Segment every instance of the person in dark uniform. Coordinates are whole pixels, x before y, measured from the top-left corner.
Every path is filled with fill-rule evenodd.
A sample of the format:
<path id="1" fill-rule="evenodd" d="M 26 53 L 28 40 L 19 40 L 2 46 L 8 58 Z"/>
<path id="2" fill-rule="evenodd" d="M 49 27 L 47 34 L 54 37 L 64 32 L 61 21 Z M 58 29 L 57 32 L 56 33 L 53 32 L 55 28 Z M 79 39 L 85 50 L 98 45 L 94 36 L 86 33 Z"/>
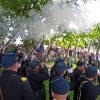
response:
<path id="1" fill-rule="evenodd" d="M 78 80 L 81 76 L 85 74 L 85 63 L 83 61 L 79 60 L 76 65 L 76 67 L 73 72 L 73 73 L 75 77 L 75 81 L 77 81 L 75 83 L 74 94 L 73 98 L 74 96 L 74 100 L 77 100 L 77 96 L 78 88 Z"/>
<path id="2" fill-rule="evenodd" d="M 55 61 L 55 62 L 53 66 L 50 71 L 50 75 L 51 77 L 54 73 L 55 75 L 55 70 L 57 66 L 56 65 L 61 62 L 63 62 L 65 61 L 61 58 L 57 58 Z"/>
<path id="3" fill-rule="evenodd" d="M 83 61 L 79 60 L 76 65 L 76 67 L 73 72 L 77 80 L 78 79 L 79 79 L 80 76 L 85 73 L 85 63 Z"/>
<path id="4" fill-rule="evenodd" d="M 70 78 L 69 87 L 70 87 L 70 91 L 72 91 L 74 89 L 76 82 L 73 72 L 72 67 L 71 69 L 70 65 L 66 65 L 66 72 L 63 76 L 64 79 L 68 80 L 68 76 Z M 59 63 L 64 63 L 64 60 L 61 58 L 57 58 L 55 61 L 55 63 L 53 67 L 51 68 L 50 73 L 50 82 L 53 76 L 54 77 L 55 77 L 55 73 L 57 77 L 57 75 L 60 76 L 57 74 L 56 73 L 56 66 L 57 68 Z M 51 93 L 50 94 L 50 100 L 53 100 L 52 95 Z M 49 85 L 49 89 L 50 91 L 49 92 L 51 92 L 51 85 L 50 83 Z M 66 100 L 70 100 L 70 99 L 69 95 L 68 95 Z"/>
<path id="5" fill-rule="evenodd" d="M 55 76 L 51 77 L 51 83 L 50 81 L 52 94 L 53 99 L 58 100 L 66 100 L 69 90 L 70 90 L 69 85 L 67 80 L 65 80 L 63 76 L 66 72 L 67 71 L 66 66 L 63 62 L 59 62 L 61 63 L 58 63 L 56 69 L 55 67 L 56 74 L 55 72 Z"/>
<path id="6" fill-rule="evenodd" d="M 85 77 L 81 77 L 79 80 L 79 86 L 78 97 L 77 95 L 78 99 L 76 100 L 96 100 L 97 96 L 100 95 L 100 73 L 97 73 L 97 68 L 95 66 L 92 66 L 88 67 L 85 73 Z M 97 76 L 98 74 L 98 78 L 99 84 L 98 85 L 94 85 L 93 82 Z"/>
<path id="7" fill-rule="evenodd" d="M 28 77 L 32 88 L 35 94 L 36 100 L 46 100 L 45 91 L 43 81 L 44 83 L 44 81 L 49 79 L 49 75 L 48 70 L 44 63 L 42 62 L 41 64 L 40 60 L 36 59 L 34 59 L 31 63 L 31 65 L 29 69 L 28 70 Z"/>
<path id="8" fill-rule="evenodd" d="M 28 80 L 27 79 L 27 78 L 19 76 L 18 74 L 17 76 L 17 72 L 19 65 L 19 63 L 17 61 L 17 55 L 14 53 L 7 53 L 3 55 L 2 61 L 3 71 L 0 77 L 0 98 L 1 96 L 0 100 L 35 100 L 34 93 L 32 90 L 32 89 Z"/>
<path id="9" fill-rule="evenodd" d="M 58 63 L 63 62 L 65 61 L 61 58 L 57 58 L 55 61 L 55 62 L 50 71 L 50 77 L 49 81 L 51 81 L 51 79 L 55 74 L 56 71 L 55 70 L 57 66 Z M 51 92 L 51 84 L 49 84 L 49 88 L 50 100 L 53 100 Z"/>

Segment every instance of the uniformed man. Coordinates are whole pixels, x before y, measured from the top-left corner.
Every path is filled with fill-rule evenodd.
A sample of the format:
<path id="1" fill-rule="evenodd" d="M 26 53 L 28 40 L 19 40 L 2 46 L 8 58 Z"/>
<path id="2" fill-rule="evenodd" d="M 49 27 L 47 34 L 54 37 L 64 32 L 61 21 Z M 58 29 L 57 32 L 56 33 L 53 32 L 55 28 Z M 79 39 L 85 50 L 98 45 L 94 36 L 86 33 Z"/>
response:
<path id="1" fill-rule="evenodd" d="M 43 62 L 41 64 L 40 60 L 36 59 L 34 59 L 31 63 L 31 65 L 28 71 L 28 77 L 32 88 L 35 94 L 36 100 L 46 100 L 45 92 L 44 87 L 44 86 L 43 82 L 48 79 L 49 79 L 48 69 L 47 68 Z"/>
<path id="2" fill-rule="evenodd" d="M 84 75 L 85 69 L 85 63 L 83 61 L 79 60 L 76 65 L 76 67 L 73 72 L 77 80 L 78 78 L 79 80 L 79 78 L 83 73 Z"/>
<path id="3" fill-rule="evenodd" d="M 55 61 L 54 65 L 53 66 L 50 71 L 50 75 L 53 75 L 55 72 L 56 65 L 61 62 L 63 62 L 65 61 L 61 58 L 57 58 Z"/>
<path id="4" fill-rule="evenodd" d="M 98 77 L 99 85 L 94 85 L 93 82 L 94 80 L 97 76 L 97 68 L 95 66 L 92 66 L 88 67 L 85 73 L 85 77 L 81 77 L 79 80 L 79 87 L 78 96 L 77 100 L 96 100 L 97 96 L 100 95 L 100 73 L 98 73 Z"/>
<path id="5" fill-rule="evenodd" d="M 78 80 L 80 77 L 81 76 L 85 74 L 85 63 L 83 61 L 79 60 L 76 65 L 76 67 L 73 72 L 73 73 L 75 77 L 75 79 L 76 83 L 75 81 L 76 85 L 75 83 L 74 96 L 74 100 L 77 100 L 77 96 L 78 86 L 77 82 L 78 84 Z"/>
<path id="6" fill-rule="evenodd" d="M 63 76 L 66 72 L 67 71 L 66 66 L 63 62 L 59 62 L 61 63 L 58 63 L 57 67 L 55 69 L 56 73 L 55 76 L 51 77 L 51 81 L 50 84 L 51 82 L 51 87 L 52 95 L 53 99 L 58 100 L 66 100 L 69 90 L 70 90 L 69 85 L 67 81 L 68 80 L 65 80 Z"/>
<path id="7" fill-rule="evenodd" d="M 2 61 L 3 71 L 0 77 L 0 91 L 1 89 L 0 94 L 0 98 L 1 96 L 0 100 L 35 100 L 34 96 L 34 92 L 33 92 L 31 87 L 27 79 L 27 78 L 19 76 L 16 72 L 17 72 L 19 65 L 19 63 L 17 61 L 17 55 L 14 53 L 8 53 L 4 55 Z"/>
<path id="8" fill-rule="evenodd" d="M 61 58 L 57 58 L 55 61 L 55 62 L 50 71 L 50 82 L 51 80 L 51 79 L 54 75 L 55 77 L 55 73 L 56 71 L 55 70 L 57 66 L 58 63 L 63 62 L 65 61 Z M 49 84 L 49 90 L 50 96 L 50 100 L 53 100 L 51 92 L 51 84 Z"/>

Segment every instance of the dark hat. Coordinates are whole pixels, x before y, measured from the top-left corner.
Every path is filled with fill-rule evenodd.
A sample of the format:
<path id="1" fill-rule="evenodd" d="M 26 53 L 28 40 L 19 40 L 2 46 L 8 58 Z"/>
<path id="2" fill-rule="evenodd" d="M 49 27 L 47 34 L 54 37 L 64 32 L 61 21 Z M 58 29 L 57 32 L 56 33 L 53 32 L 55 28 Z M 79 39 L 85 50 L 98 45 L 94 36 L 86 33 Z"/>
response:
<path id="1" fill-rule="evenodd" d="M 55 64 L 58 64 L 59 62 L 63 62 L 65 61 L 61 58 L 57 58 L 55 61 Z"/>
<path id="2" fill-rule="evenodd" d="M 17 57 L 16 53 L 7 53 L 6 55 L 5 53 L 2 59 L 2 65 L 4 68 L 8 68 L 12 66 L 16 63 L 17 59 Z"/>
<path id="3" fill-rule="evenodd" d="M 75 64 L 78 66 L 84 66 L 86 64 L 82 61 L 80 60 Z"/>
<path id="4" fill-rule="evenodd" d="M 69 90 L 69 85 L 67 81 L 62 77 L 58 77 L 58 78 L 51 82 L 51 88 L 54 93 L 61 95 L 67 94 L 68 93 L 70 89 Z"/>
<path id="5" fill-rule="evenodd" d="M 59 62 L 56 67 L 55 70 L 57 74 L 60 74 L 66 70 L 66 64 L 63 62 Z"/>
<path id="6" fill-rule="evenodd" d="M 33 69 L 40 65 L 41 62 L 39 61 L 41 60 L 35 59 L 31 62 L 30 68 Z"/>
<path id="7" fill-rule="evenodd" d="M 91 66 L 89 67 L 88 67 L 85 73 L 86 77 L 91 78 L 95 77 L 97 74 L 97 70 L 96 66 Z"/>

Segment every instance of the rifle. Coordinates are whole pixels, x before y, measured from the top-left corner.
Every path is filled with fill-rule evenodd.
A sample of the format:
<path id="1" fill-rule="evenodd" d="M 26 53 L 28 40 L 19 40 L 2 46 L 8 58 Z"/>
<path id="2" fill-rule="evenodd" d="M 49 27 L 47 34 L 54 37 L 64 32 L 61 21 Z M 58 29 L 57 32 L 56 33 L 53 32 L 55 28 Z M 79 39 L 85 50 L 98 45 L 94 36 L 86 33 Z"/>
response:
<path id="1" fill-rule="evenodd" d="M 18 34 L 19 33 L 15 34 L 10 38 L 12 39 L 8 39 L 10 40 L 4 45 L 0 48 L 0 51 L 5 48 L 8 48 L 11 41 L 14 41 L 15 38 Z"/>
<path id="2" fill-rule="evenodd" d="M 30 59 L 30 58 L 33 52 L 36 52 L 36 48 L 39 43 L 40 42 L 36 42 L 28 53 L 27 55 L 27 53 L 25 54 L 24 54 L 23 58 L 18 62 L 22 62 L 25 58 L 26 55 L 28 58 L 29 61 Z M 41 43 L 45 42 L 44 41 L 44 36 L 43 39 Z"/>
<path id="3" fill-rule="evenodd" d="M 33 51 L 35 52 L 35 48 L 36 48 L 39 42 L 38 42 L 34 45 L 33 46 L 29 52 L 28 51 L 28 55 L 27 53 L 25 54 L 24 55 L 20 61 L 17 61 L 20 63 L 24 60 L 27 55 L 28 59 L 29 59 Z"/>
<path id="4" fill-rule="evenodd" d="M 33 45 L 32 49 L 29 51 L 28 56 L 29 57 L 30 57 L 34 50 L 35 53 L 36 51 L 35 50 L 37 46 L 39 43 L 38 41 L 35 45 Z"/>
<path id="5" fill-rule="evenodd" d="M 56 53 L 58 57 L 60 57 L 62 56 L 57 52 Z"/>
<path id="6" fill-rule="evenodd" d="M 36 52 L 36 47 L 38 46 L 39 42 L 38 42 L 34 45 L 33 46 L 29 53 L 28 54 L 29 59 L 30 57 L 32 53 L 32 52 Z M 40 40 L 41 42 L 42 45 L 44 41 L 44 37 L 43 35 L 43 39 Z"/>
<path id="7" fill-rule="evenodd" d="M 45 53 L 45 57 L 44 55 L 43 60 L 44 62 L 47 58 L 50 52 L 52 45 L 51 43 L 50 45 Z"/>
<path id="8" fill-rule="evenodd" d="M 22 64 L 18 71 L 18 73 L 25 77 L 28 77 L 28 68 L 30 64 L 31 59 L 30 61 L 30 57 L 32 53 L 38 44 L 40 42 L 37 42 L 32 48 L 27 55 L 27 53 L 25 53 L 22 58 L 22 59 L 18 61 L 18 62 Z M 25 60 L 26 55 L 27 57 Z"/>
<path id="9" fill-rule="evenodd" d="M 68 56 L 69 50 L 71 44 L 71 40 L 68 46 L 68 50 L 64 58 L 64 62 Z"/>
<path id="10" fill-rule="evenodd" d="M 52 46 L 54 42 L 53 40 L 47 49 L 44 56 L 42 57 L 41 61 L 46 61 L 47 58 L 50 52 Z"/>

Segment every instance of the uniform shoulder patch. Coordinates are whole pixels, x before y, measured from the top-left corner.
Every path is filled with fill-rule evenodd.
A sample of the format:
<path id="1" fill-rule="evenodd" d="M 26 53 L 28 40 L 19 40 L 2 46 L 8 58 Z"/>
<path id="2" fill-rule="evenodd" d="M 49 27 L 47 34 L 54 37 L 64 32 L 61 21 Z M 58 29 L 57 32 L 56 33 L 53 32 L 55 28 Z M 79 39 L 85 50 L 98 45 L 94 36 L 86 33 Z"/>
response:
<path id="1" fill-rule="evenodd" d="M 21 78 L 22 81 L 26 81 L 28 79 L 25 77 L 21 77 Z"/>

